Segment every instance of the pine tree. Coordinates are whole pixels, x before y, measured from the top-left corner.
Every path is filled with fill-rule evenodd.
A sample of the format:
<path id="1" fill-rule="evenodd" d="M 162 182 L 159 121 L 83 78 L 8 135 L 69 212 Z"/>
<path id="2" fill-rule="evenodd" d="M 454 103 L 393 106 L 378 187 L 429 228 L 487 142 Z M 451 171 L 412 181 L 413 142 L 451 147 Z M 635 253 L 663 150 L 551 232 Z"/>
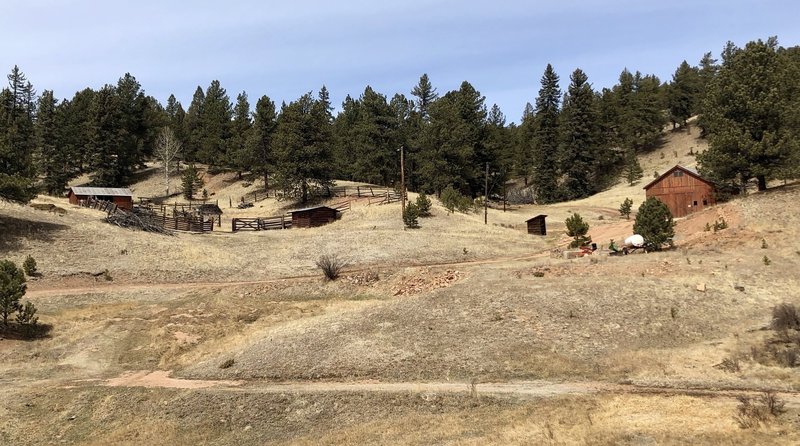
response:
<path id="1" fill-rule="evenodd" d="M 533 161 L 534 172 L 532 182 L 536 190 L 537 200 L 542 203 L 549 203 L 558 200 L 558 172 L 557 168 L 559 137 L 558 125 L 559 117 L 559 105 L 561 97 L 561 92 L 559 86 L 559 78 L 552 66 L 548 63 L 541 80 L 541 86 L 536 102 L 536 112 L 533 125 L 534 131 L 531 154 Z"/>
<path id="2" fill-rule="evenodd" d="M 131 176 L 134 169 L 143 164 L 145 158 L 152 156 L 152 142 L 154 137 L 150 135 L 146 116 L 148 111 L 148 102 L 139 82 L 127 72 L 118 82 L 114 91 L 116 99 L 118 119 L 117 136 L 120 146 L 117 152 L 119 158 L 117 162 L 121 176 L 118 180 L 120 184 L 125 184 Z"/>
<path id="3" fill-rule="evenodd" d="M 69 167 L 71 163 L 69 153 L 59 137 L 61 133 L 59 126 L 63 121 L 58 116 L 57 101 L 50 90 L 45 90 L 39 99 L 36 127 L 39 144 L 39 171 L 44 175 L 43 186 L 47 193 L 58 196 L 63 194 L 68 182 L 72 177 Z"/>
<path id="4" fill-rule="evenodd" d="M 686 125 L 688 118 L 697 112 L 700 92 L 700 77 L 698 69 L 689 65 L 686 61 L 683 61 L 673 75 L 673 79 L 667 91 L 667 98 L 670 117 L 674 128 L 677 124 Z"/>
<path id="5" fill-rule="evenodd" d="M 317 187 L 325 188 L 333 185 L 331 164 L 332 158 L 330 104 L 323 99 L 315 100 L 309 92 L 297 100 L 283 105 L 279 118 L 275 138 L 278 180 L 285 192 L 300 198 L 303 203 L 308 201 L 311 188 Z"/>
<path id="6" fill-rule="evenodd" d="M 368 86 L 360 98 L 355 100 L 349 97 L 345 99 L 342 111 L 336 120 L 335 126 L 337 154 L 343 156 L 346 164 L 340 167 L 353 180 L 390 186 L 399 178 L 399 157 L 397 151 L 399 147 L 397 132 L 398 127 L 396 117 L 385 96 L 378 93 Z"/>
<path id="7" fill-rule="evenodd" d="M 671 243 L 674 236 L 674 223 L 672 215 L 667 205 L 654 197 L 649 197 L 642 204 L 638 210 L 633 228 L 634 233 L 641 235 L 644 239 L 646 247 L 650 250 L 660 250 L 664 244 Z"/>
<path id="8" fill-rule="evenodd" d="M 743 187 L 749 179 L 756 178 L 759 191 L 767 188 L 767 180 L 781 176 L 781 169 L 790 164 L 800 141 L 797 134 L 798 114 L 796 105 L 800 99 L 800 94 L 793 80 L 799 75 L 798 65 L 786 57 L 786 51 L 778 48 L 777 39 L 771 38 L 765 42 L 760 40 L 748 43 L 745 48 L 740 50 L 728 45 L 723 55 L 723 64 L 717 76 L 709 87 L 704 108 L 704 118 L 709 136 L 709 149 L 698 156 L 702 171 L 711 178 L 722 182 L 739 181 Z"/>
<path id="9" fill-rule="evenodd" d="M 197 161 L 201 150 L 203 135 L 203 120 L 205 105 L 205 93 L 201 87 L 197 86 L 190 105 L 186 113 L 185 121 L 186 131 L 184 151 L 184 159 L 188 161 Z"/>
<path id="10" fill-rule="evenodd" d="M 483 170 L 476 158 L 485 154 L 486 112 L 484 104 L 484 97 L 467 82 L 463 82 L 459 90 L 449 92 L 431 105 L 429 122 L 424 126 L 421 138 L 421 149 L 418 155 L 420 179 L 424 190 L 440 193 L 446 187 L 451 185 L 463 192 L 473 194 L 478 192 L 478 186 Z"/>
<path id="11" fill-rule="evenodd" d="M 643 177 L 643 170 L 638 160 L 636 153 L 633 149 L 627 149 L 625 157 L 625 177 L 630 186 L 633 186 L 637 181 Z"/>
<path id="12" fill-rule="evenodd" d="M 426 72 L 421 76 L 417 85 L 412 89 L 411 94 L 417 98 L 416 103 L 416 108 L 424 122 L 429 119 L 429 112 L 431 105 L 435 102 L 438 97 L 436 90 L 432 85 Z"/>
<path id="13" fill-rule="evenodd" d="M 172 93 L 168 98 L 165 110 L 167 118 L 167 124 L 171 129 L 176 138 L 182 145 L 186 145 L 186 136 L 187 132 L 186 125 L 186 113 L 182 105 Z"/>
<path id="14" fill-rule="evenodd" d="M 13 262 L 6 260 L 0 260 L 0 316 L 2 316 L 2 323 L 4 327 L 8 327 L 8 320 L 9 316 L 17 312 L 20 307 L 20 301 L 25 293 L 25 284 L 26 280 L 23 270 L 17 267 Z"/>
<path id="15" fill-rule="evenodd" d="M 562 113 L 560 158 L 561 170 L 565 177 L 561 190 L 561 198 L 565 200 L 571 200 L 587 197 L 598 190 L 599 165 L 598 158 L 600 134 L 598 124 L 597 110 L 594 102 L 595 97 L 586 75 L 582 70 L 576 69 L 572 74 Z"/>
<path id="16" fill-rule="evenodd" d="M 242 172 L 247 169 L 252 165 L 254 160 L 247 143 L 250 138 L 252 126 L 250 107 L 246 92 L 242 92 L 237 97 L 237 102 L 233 112 L 233 118 L 231 131 L 231 135 L 228 141 L 227 155 L 229 167 L 233 168 L 241 179 Z"/>
<path id="17" fill-rule="evenodd" d="M 133 167 L 130 162 L 130 154 L 126 152 L 127 147 L 123 142 L 120 133 L 122 126 L 122 118 L 120 110 L 118 97 L 114 87 L 107 84 L 94 95 L 91 113 L 91 145 L 92 149 L 90 163 L 88 167 L 91 172 L 92 183 L 97 186 L 119 187 L 125 183 L 129 177 Z"/>
<path id="18" fill-rule="evenodd" d="M 273 168 L 275 161 L 274 138 L 277 126 L 277 116 L 274 102 L 265 95 L 257 100 L 254 117 L 254 122 L 248 144 L 253 164 L 252 170 L 263 177 L 265 191 L 269 186 L 269 175 Z"/>
<path id="19" fill-rule="evenodd" d="M 213 80 L 205 92 L 205 99 L 199 121 L 200 148 L 197 156 L 199 161 L 209 165 L 220 166 L 225 165 L 227 144 L 231 131 L 232 109 L 228 95 L 218 80 Z"/>
<path id="20" fill-rule="evenodd" d="M 35 190 L 33 184 L 35 173 L 32 157 L 37 141 L 33 118 L 35 114 L 35 91 L 18 66 L 14 66 L 8 77 L 9 87 L 0 91 L 0 198 L 16 201 L 27 202 L 35 196 Z"/>
<path id="21" fill-rule="evenodd" d="M 190 164 L 184 171 L 182 175 L 182 184 L 183 196 L 188 200 L 192 200 L 197 192 L 204 184 L 203 180 L 194 164 Z"/>

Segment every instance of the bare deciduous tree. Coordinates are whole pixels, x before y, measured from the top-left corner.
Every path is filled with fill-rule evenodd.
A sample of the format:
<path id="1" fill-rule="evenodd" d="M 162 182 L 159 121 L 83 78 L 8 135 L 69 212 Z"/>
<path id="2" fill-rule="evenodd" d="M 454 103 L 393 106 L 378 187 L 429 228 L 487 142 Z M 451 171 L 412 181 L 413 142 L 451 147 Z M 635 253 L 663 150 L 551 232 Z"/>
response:
<path id="1" fill-rule="evenodd" d="M 161 162 L 164 170 L 165 178 L 165 186 L 166 196 L 170 196 L 170 172 L 175 169 L 172 165 L 181 149 L 182 145 L 175 135 L 171 128 L 167 127 L 163 127 L 158 135 L 155 146 L 155 153 L 157 157 Z"/>

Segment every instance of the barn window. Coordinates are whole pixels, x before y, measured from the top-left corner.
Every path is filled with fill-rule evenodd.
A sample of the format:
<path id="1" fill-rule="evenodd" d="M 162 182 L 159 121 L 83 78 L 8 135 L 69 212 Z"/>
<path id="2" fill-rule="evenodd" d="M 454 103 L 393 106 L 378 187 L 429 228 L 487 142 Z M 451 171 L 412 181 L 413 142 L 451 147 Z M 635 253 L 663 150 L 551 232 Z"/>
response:
<path id="1" fill-rule="evenodd" d="M 703 200 L 703 205 L 706 206 L 708 204 L 706 199 Z"/>
<path id="2" fill-rule="evenodd" d="M 697 206 L 698 204 L 698 202 L 697 201 L 693 201 L 693 206 Z"/>
<path id="3" fill-rule="evenodd" d="M 676 170 L 673 174 L 674 177 L 682 177 L 684 173 L 684 172 L 680 170 Z"/>

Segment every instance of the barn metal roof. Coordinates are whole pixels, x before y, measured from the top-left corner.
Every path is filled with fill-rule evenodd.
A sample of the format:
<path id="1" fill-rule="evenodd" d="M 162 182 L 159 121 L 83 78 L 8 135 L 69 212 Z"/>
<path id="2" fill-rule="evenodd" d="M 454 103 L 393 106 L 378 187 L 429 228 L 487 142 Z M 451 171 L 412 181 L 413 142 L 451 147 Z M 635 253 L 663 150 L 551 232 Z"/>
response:
<path id="1" fill-rule="evenodd" d="M 668 176 L 674 172 L 674 171 L 679 169 L 704 182 L 712 185 L 715 183 L 701 176 L 696 170 L 679 165 L 676 165 L 643 187 L 644 190 L 648 189 L 652 186 Z"/>
<path id="2" fill-rule="evenodd" d="M 119 188 L 97 187 L 72 187 L 71 190 L 75 195 L 102 196 L 133 196 L 132 191 L 128 188 Z"/>

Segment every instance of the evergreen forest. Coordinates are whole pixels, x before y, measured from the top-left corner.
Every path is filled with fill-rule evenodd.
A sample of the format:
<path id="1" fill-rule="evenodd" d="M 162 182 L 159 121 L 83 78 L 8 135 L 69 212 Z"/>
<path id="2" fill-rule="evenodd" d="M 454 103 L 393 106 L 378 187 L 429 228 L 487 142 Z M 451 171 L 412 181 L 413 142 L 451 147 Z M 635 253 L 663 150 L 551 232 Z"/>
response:
<path id="1" fill-rule="evenodd" d="M 287 103 L 276 104 L 268 95 L 229 94 L 218 79 L 196 89 L 187 107 L 171 95 L 164 104 L 147 93 L 132 74 L 124 74 L 116 83 L 76 92 L 71 98 L 56 98 L 50 89 L 38 92 L 19 66 L 10 69 L 7 86 L 0 91 L 0 197 L 26 203 L 38 193 L 62 195 L 70 181 L 86 173 L 94 186 L 120 186 L 129 185 L 135 172 L 156 157 L 155 144 L 161 130 L 168 127 L 181 146 L 180 161 L 256 177 L 267 188 L 281 189 L 305 202 L 312 188 L 330 186 L 335 178 L 391 186 L 400 181 L 400 148 L 404 151 L 407 186 L 412 190 L 437 195 L 449 187 L 473 197 L 482 195 L 487 164 L 493 186 L 514 179 L 531 190 L 540 204 L 588 197 L 622 180 L 635 184 L 642 176 L 636 155 L 658 146 L 664 130 L 695 126 L 709 142 L 709 150 L 697 156 L 701 172 L 713 180 L 739 188 L 752 184 L 762 191 L 770 180 L 800 177 L 800 47 L 783 48 L 775 37 L 751 42 L 740 48 L 729 42 L 717 57 L 708 52 L 696 65 L 683 61 L 669 80 L 623 68 L 615 86 L 594 90 L 589 74 L 578 68 L 563 83 L 550 64 L 542 70 L 538 91 L 512 123 L 497 105 L 489 105 L 477 87 L 464 80 L 456 91 L 439 91 L 426 73 L 406 93 L 384 94 L 367 85 L 357 97 L 349 96 L 335 109 L 325 85 Z"/>

